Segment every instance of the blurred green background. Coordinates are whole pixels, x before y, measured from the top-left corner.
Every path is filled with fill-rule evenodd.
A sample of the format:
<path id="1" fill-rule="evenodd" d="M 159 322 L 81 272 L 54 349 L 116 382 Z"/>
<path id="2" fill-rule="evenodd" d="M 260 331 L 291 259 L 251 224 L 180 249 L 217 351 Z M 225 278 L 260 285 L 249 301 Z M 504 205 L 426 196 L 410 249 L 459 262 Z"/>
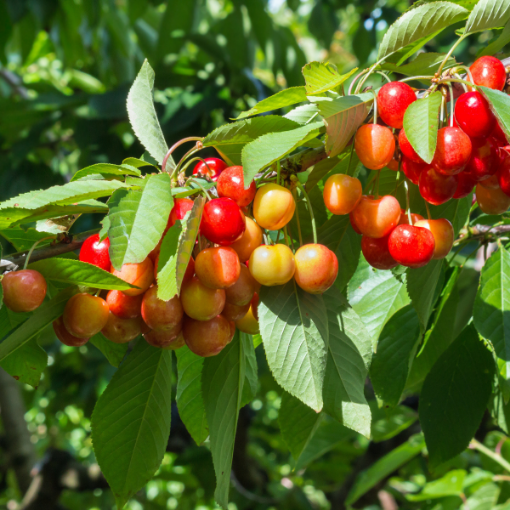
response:
<path id="1" fill-rule="evenodd" d="M 310 60 L 330 61 L 342 72 L 372 63 L 384 31 L 410 4 L 403 0 L 67 0 L 0 0 L 0 199 L 67 181 L 79 169 L 98 162 L 119 163 L 128 156 L 138 157 L 145 151 L 132 134 L 125 107 L 127 93 L 145 57 L 156 71 L 155 102 L 168 146 L 186 136 L 203 136 L 280 89 L 303 84 L 300 68 Z M 103 482 L 91 479 L 86 469 L 95 464 L 90 437 L 90 417 L 95 401 L 115 371 L 92 345 L 74 349 L 60 345 L 50 332 L 40 339 L 51 358 L 37 390 L 0 377 L 0 508 L 16 509 L 31 478 L 26 468 L 34 461 L 52 496 L 41 509 L 112 509 L 115 501 Z M 263 351 L 257 348 L 260 383 L 257 399 L 242 410 L 236 444 L 231 495 L 233 509 L 301 509 L 344 508 L 346 496 L 361 471 L 408 440 L 419 428 L 416 424 L 417 398 L 410 397 L 390 415 L 378 409 L 368 386 L 374 407 L 373 443 L 333 422 L 323 422 L 297 467 L 279 435 L 278 417 L 281 395 L 267 368 Z M 417 455 L 400 470 L 391 470 L 355 504 L 356 508 L 392 510 L 396 508 L 459 509 L 466 498 L 470 509 L 494 508 L 497 501 L 505 501 L 510 493 L 510 483 L 493 483 L 503 470 L 469 450 L 440 470 L 430 474 L 423 456 Z M 213 509 L 214 474 L 208 448 L 194 445 L 174 408 L 167 455 L 157 477 L 127 505 L 130 510 Z M 457 50 L 458 60 L 469 63 L 493 35 L 481 33 L 467 39 Z M 504 455 L 510 444 L 487 417 L 478 437 L 493 448 L 498 444 Z M 430 501 L 414 501 L 407 495 L 444 476 Z M 456 36 L 450 30 L 429 43 L 426 51 L 446 52 Z M 81 218 L 75 228 L 81 230 L 95 227 L 96 217 Z M 75 472 L 76 480 L 69 480 L 68 472 Z M 0 320 L 11 320 L 4 312 Z"/>

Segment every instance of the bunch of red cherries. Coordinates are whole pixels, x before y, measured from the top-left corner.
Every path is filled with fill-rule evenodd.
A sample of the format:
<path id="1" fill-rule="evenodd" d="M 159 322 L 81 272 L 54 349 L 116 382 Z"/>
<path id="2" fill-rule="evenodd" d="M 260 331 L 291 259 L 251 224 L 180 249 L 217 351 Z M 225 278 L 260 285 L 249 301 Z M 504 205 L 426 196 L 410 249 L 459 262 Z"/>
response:
<path id="1" fill-rule="evenodd" d="M 354 148 L 362 164 L 370 170 L 381 170 L 384 166 L 396 171 L 400 169 L 411 182 L 419 187 L 420 194 L 429 204 L 440 205 L 453 198 L 464 198 L 476 188 L 476 199 L 481 210 L 489 214 L 502 214 L 510 205 L 510 146 L 502 129 L 483 95 L 475 90 L 465 92 L 457 99 L 450 125 L 439 129 L 435 154 L 431 164 L 427 164 L 416 152 L 407 138 L 403 125 L 405 111 L 417 99 L 414 90 L 404 82 L 389 82 L 379 90 L 376 101 L 381 123 L 365 124 L 358 129 L 354 141 Z M 363 236 L 361 245 L 364 256 L 371 265 L 379 269 L 391 269 L 399 264 L 409 267 L 422 267 L 431 260 L 445 258 L 452 246 L 455 237 L 451 223 L 445 219 L 425 219 L 420 215 L 402 211 L 396 197 L 390 195 L 382 196 L 363 195 L 360 180 L 346 175 L 333 175 L 326 181 L 323 200 L 333 214 L 349 214 L 353 229 Z M 471 66 L 469 76 L 474 84 L 502 91 L 506 82 L 506 71 L 502 63 L 494 57 L 482 57 Z"/>

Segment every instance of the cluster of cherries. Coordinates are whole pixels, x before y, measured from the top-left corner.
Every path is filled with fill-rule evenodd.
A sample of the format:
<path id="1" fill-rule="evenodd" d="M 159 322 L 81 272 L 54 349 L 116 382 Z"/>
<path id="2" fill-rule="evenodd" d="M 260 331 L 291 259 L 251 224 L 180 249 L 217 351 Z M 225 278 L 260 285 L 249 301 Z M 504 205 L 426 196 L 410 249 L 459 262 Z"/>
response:
<path id="1" fill-rule="evenodd" d="M 438 129 L 436 153 L 430 165 L 424 162 L 411 145 L 402 126 L 406 109 L 417 99 L 414 90 L 404 82 L 389 82 L 380 89 L 376 99 L 381 123 L 365 124 L 358 129 L 354 141 L 354 148 L 360 160 L 367 169 L 378 170 L 387 167 L 396 171 L 400 169 L 413 184 L 418 185 L 421 196 L 430 204 L 439 205 L 453 198 L 464 198 L 476 188 L 476 199 L 481 210 L 489 214 L 500 214 L 510 207 L 510 144 L 482 94 L 475 90 L 463 93 L 456 101 L 454 115 L 450 120 L 450 126 Z M 397 200 L 392 195 L 382 196 L 363 195 L 360 180 L 346 175 L 333 175 L 326 181 L 323 200 L 333 214 L 349 214 L 353 229 L 362 235 L 362 251 L 368 262 L 377 269 L 390 269 L 399 264 L 409 267 L 422 267 L 431 260 L 444 258 L 452 247 L 454 234 L 451 223 L 447 219 L 425 220 L 420 215 L 402 211 Z M 502 63 L 494 57 L 481 57 L 470 68 L 470 76 L 475 84 L 502 91 L 506 82 L 506 71 Z"/>

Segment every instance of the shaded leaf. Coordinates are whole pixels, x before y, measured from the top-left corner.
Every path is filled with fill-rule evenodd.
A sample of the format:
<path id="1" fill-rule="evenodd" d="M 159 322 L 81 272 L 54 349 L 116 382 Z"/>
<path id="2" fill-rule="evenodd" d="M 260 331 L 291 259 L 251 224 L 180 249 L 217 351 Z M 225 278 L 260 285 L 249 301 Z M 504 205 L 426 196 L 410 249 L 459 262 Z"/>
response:
<path id="1" fill-rule="evenodd" d="M 500 35 L 488 45 L 481 48 L 477 54 L 477 58 L 488 55 L 492 56 L 502 50 L 510 41 L 510 21 L 507 22 Z"/>
<path id="2" fill-rule="evenodd" d="M 125 175 L 140 176 L 141 172 L 134 167 L 130 167 L 128 164 L 117 165 L 106 163 L 99 163 L 87 167 L 80 170 L 73 175 L 71 181 L 75 181 L 91 175 L 112 176 L 119 176 L 121 177 Z"/>
<path id="3" fill-rule="evenodd" d="M 377 408 L 377 403 L 371 400 L 370 405 L 372 413 L 372 424 L 371 428 L 372 438 L 373 442 L 381 442 L 390 439 L 409 427 L 418 419 L 417 413 L 408 407 L 404 406 L 398 406 L 391 409 L 381 408 Z"/>
<path id="4" fill-rule="evenodd" d="M 90 343 L 94 345 L 97 349 L 101 351 L 111 365 L 118 368 L 124 358 L 126 354 L 128 349 L 129 343 L 118 344 L 113 342 L 109 340 L 100 333 L 99 333 L 90 339 Z"/>
<path id="5" fill-rule="evenodd" d="M 446 55 L 441 53 L 420 53 L 415 59 L 407 64 L 398 66 L 398 64 L 390 62 L 383 62 L 378 68 L 385 71 L 394 72 L 405 76 L 432 75 L 436 72 Z M 452 67 L 456 64 L 455 59 L 450 57 L 442 69 L 447 69 Z"/>

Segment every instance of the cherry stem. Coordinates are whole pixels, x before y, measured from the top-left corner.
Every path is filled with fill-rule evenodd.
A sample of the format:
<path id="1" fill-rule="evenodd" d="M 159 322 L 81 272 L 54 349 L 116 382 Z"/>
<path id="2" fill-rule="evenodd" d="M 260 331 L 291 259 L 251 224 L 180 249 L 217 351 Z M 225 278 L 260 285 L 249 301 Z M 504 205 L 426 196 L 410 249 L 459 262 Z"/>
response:
<path id="1" fill-rule="evenodd" d="M 366 81 L 378 65 L 386 59 L 388 57 L 385 57 L 380 60 L 376 62 L 373 66 L 369 68 L 366 74 L 358 85 L 356 89 L 356 94 L 360 91 Z"/>
<path id="2" fill-rule="evenodd" d="M 364 74 L 368 72 L 368 68 L 362 71 L 355 76 L 350 85 L 348 91 L 348 95 L 351 95 L 353 87 L 356 81 Z"/>
<path id="3" fill-rule="evenodd" d="M 379 184 L 381 171 L 377 171 L 377 174 L 375 182 L 375 199 L 378 200 L 379 198 Z"/>
<path id="4" fill-rule="evenodd" d="M 471 85 L 474 85 L 474 81 L 469 67 L 463 65 L 459 65 L 456 67 L 465 70 L 469 78 L 469 83 L 470 81 Z M 463 79 L 460 77 L 459 75 L 459 79 Z"/>
<path id="5" fill-rule="evenodd" d="M 181 170 L 186 159 L 193 154 L 197 152 L 201 149 L 199 149 L 195 146 L 186 153 L 181 159 L 178 163 L 175 168 L 172 172 L 172 176 L 179 173 Z M 186 167 L 187 169 L 187 164 Z"/>
<path id="6" fill-rule="evenodd" d="M 462 83 L 461 85 L 463 88 L 464 92 L 468 92 L 468 88 L 465 83 Z M 458 73 L 454 73 L 455 78 L 460 79 L 458 80 L 462 79 L 460 75 Z"/>
<path id="7" fill-rule="evenodd" d="M 354 143 L 352 143 L 350 152 L 348 165 L 346 175 L 351 176 L 351 166 L 352 158 L 354 150 Z M 353 173 L 354 175 L 354 170 Z"/>
<path id="8" fill-rule="evenodd" d="M 434 77 L 435 76 L 426 76 L 418 75 L 420 76 L 415 76 L 409 77 L 399 80 L 399 82 L 404 82 L 416 80 L 427 80 L 431 81 Z"/>
<path id="9" fill-rule="evenodd" d="M 309 211 L 310 216 L 312 225 L 313 237 L 314 243 L 317 244 L 317 231 L 315 218 L 313 210 L 311 201 L 304 187 L 300 181 L 296 181 L 299 188 L 303 194 L 306 200 Z"/>
<path id="10" fill-rule="evenodd" d="M 505 460 L 500 454 L 494 452 L 481 443 L 477 439 L 472 439 L 470 442 L 469 447 L 476 450 L 488 457 L 500 465 L 504 469 L 508 472 L 510 472 L 510 463 Z"/>
<path id="11" fill-rule="evenodd" d="M 466 35 L 463 35 L 459 37 L 459 38 L 450 49 L 440 66 L 437 72 L 437 76 L 441 76 L 443 69 L 453 52 L 460 43 L 465 39 Z"/>
<path id="12" fill-rule="evenodd" d="M 280 229 L 277 234 L 277 237 L 275 242 L 274 243 L 274 244 L 278 244 L 279 240 L 280 240 L 280 236 L 282 231 Z"/>
<path id="13" fill-rule="evenodd" d="M 451 83 L 448 84 L 449 89 L 450 103 L 450 127 L 453 127 L 454 115 L 454 104 L 453 91 L 453 87 Z"/>
<path id="14" fill-rule="evenodd" d="M 452 78 L 446 78 L 448 79 L 439 80 L 437 83 L 438 85 L 447 83 L 452 82 L 454 82 L 464 84 L 470 87 L 473 87 L 473 84 L 467 81 L 462 79 Z"/>
<path id="15" fill-rule="evenodd" d="M 386 79 L 387 83 L 391 83 L 392 80 L 386 75 L 387 74 L 381 71 L 375 71 L 375 73 L 380 75 L 384 77 Z"/>
<path id="16" fill-rule="evenodd" d="M 198 161 L 202 162 L 206 166 L 209 171 L 211 171 L 211 170 L 207 163 L 203 158 L 199 157 L 196 157 L 186 162 L 186 164 L 182 166 L 181 171 L 181 172 L 185 172 L 190 165 L 194 162 L 198 162 Z"/>
<path id="17" fill-rule="evenodd" d="M 276 184 L 278 185 L 280 184 L 280 180 L 281 168 L 280 160 L 278 160 L 277 163 L 277 169 Z"/>
<path id="18" fill-rule="evenodd" d="M 378 111 L 377 110 L 377 98 L 376 94 L 374 90 L 372 90 L 372 92 L 374 96 L 374 113 L 373 124 L 377 124 L 377 115 Z"/>
<path id="19" fill-rule="evenodd" d="M 404 182 L 404 184 L 406 192 L 406 207 L 408 219 L 410 225 L 413 225 L 411 213 L 410 208 L 409 189 L 407 177 Z"/>
<path id="20" fill-rule="evenodd" d="M 296 250 L 295 249 L 294 242 L 292 234 L 292 229 L 291 231 L 290 222 L 289 224 L 284 227 L 284 231 L 287 236 L 287 226 L 290 232 L 289 239 L 290 239 L 290 243 L 292 247 L 292 251 L 295 253 Z"/>
<path id="21" fill-rule="evenodd" d="M 44 241 L 49 239 L 54 240 L 54 236 L 48 236 L 50 237 L 45 237 L 35 242 L 30 249 L 25 260 L 25 262 L 23 267 L 24 271 L 27 267 L 29 263 L 30 258 L 33 252 L 37 245 Z"/>
<path id="22" fill-rule="evenodd" d="M 192 177 L 188 180 L 195 182 L 197 185 L 203 192 L 206 196 L 208 200 L 212 200 L 210 199 L 212 198 L 204 187 L 200 184 L 196 178 Z"/>
<path id="23" fill-rule="evenodd" d="M 294 194 L 293 192 L 295 198 L 296 206 L 295 212 L 298 230 L 298 233 L 300 246 L 304 245 L 303 244 L 301 229 L 299 213 L 298 209 L 297 192 L 296 194 L 294 190 Z"/>
<path id="24" fill-rule="evenodd" d="M 429 205 L 427 201 L 424 198 L 425 208 L 426 206 L 427 216 L 428 220 L 431 220 L 432 218 L 430 211 Z"/>
<path id="25" fill-rule="evenodd" d="M 171 147 L 168 151 L 162 163 L 162 172 L 165 172 L 166 165 L 168 160 L 175 149 L 184 143 L 191 141 L 193 141 L 202 142 L 203 138 L 199 137 L 189 137 L 182 139 L 177 142 L 173 145 Z"/>

